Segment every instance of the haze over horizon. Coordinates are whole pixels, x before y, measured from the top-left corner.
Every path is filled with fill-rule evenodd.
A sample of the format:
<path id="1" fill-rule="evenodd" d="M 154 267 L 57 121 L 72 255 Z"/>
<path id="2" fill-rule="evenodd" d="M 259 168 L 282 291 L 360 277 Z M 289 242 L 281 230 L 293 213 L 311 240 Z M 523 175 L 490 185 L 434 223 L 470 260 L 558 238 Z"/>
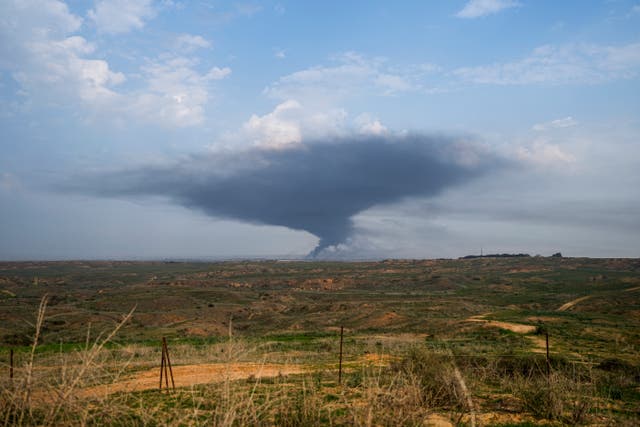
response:
<path id="1" fill-rule="evenodd" d="M 191 259 L 300 256 L 309 253 L 322 258 L 355 259 L 456 257 L 483 252 L 600 257 L 640 257 L 640 3 L 636 0 L 541 1 L 525 0 L 474 0 L 390 3 L 381 1 L 357 2 L 114 0 L 6 0 L 0 8 L 0 260 L 61 259 Z"/>

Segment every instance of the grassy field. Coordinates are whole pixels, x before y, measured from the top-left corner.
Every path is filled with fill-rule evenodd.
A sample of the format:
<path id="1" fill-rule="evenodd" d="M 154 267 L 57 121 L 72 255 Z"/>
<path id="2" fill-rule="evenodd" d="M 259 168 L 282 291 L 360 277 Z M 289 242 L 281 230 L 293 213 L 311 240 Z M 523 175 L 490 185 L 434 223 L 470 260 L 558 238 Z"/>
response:
<path id="1" fill-rule="evenodd" d="M 0 263 L 0 425 L 342 425 L 638 425 L 640 421 L 640 259 L 519 258 L 482 258 L 459 260 L 395 260 L 379 262 L 238 262 L 204 263 L 149 262 L 46 262 Z M 162 336 L 167 338 L 176 386 L 176 391 L 158 391 Z M 338 384 L 340 328 L 344 327 L 343 380 Z M 14 350 L 14 379 L 9 378 L 9 350 Z M 550 360 L 546 358 L 546 334 L 550 345 Z"/>

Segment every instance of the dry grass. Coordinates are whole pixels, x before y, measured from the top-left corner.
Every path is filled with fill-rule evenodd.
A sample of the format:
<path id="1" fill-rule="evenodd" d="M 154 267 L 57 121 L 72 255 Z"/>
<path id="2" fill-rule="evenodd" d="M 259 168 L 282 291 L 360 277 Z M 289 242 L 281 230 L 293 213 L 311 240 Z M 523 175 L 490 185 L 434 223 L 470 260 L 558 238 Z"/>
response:
<path id="1" fill-rule="evenodd" d="M 0 402 L 3 408 L 2 417 L 2 425 L 59 425 L 70 421 L 86 423 L 88 412 L 85 402 L 78 401 L 74 396 L 76 391 L 92 382 L 105 380 L 104 347 L 131 318 L 135 307 L 104 337 L 100 336 L 91 343 L 87 342 L 83 350 L 76 353 L 74 362 L 70 363 L 69 358 L 63 357 L 63 364 L 38 368 L 35 363 L 36 350 L 45 317 L 47 302 L 46 294 L 41 300 L 36 317 L 34 338 L 31 350 L 23 367 L 16 368 L 16 378 L 8 383 L 3 383 L 0 396 Z M 121 367 L 126 367 L 126 363 L 122 363 Z"/>

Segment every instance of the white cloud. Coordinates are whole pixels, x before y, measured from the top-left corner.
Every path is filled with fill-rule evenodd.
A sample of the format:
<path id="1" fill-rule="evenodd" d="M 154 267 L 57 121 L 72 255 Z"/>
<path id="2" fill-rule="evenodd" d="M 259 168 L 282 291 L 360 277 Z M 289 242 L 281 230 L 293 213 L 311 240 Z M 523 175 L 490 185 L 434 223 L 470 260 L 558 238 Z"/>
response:
<path id="1" fill-rule="evenodd" d="M 243 126 L 243 128 L 252 140 L 252 144 L 256 145 L 277 148 L 300 143 L 302 139 L 302 135 L 297 115 L 302 109 L 301 105 L 297 101 L 289 100 L 278 105 L 272 112 L 262 116 L 253 114 L 250 118 Z"/>
<path id="2" fill-rule="evenodd" d="M 471 0 L 455 15 L 460 18 L 476 18 L 497 13 L 503 10 L 521 6 L 521 5 L 518 1 L 510 0 Z"/>
<path id="3" fill-rule="evenodd" d="M 83 22 L 82 18 L 72 14 L 64 2 L 57 0 L 3 0 L 0 4 L 0 12 L 2 12 L 2 26 L 7 32 L 11 32 L 25 36 L 40 37 L 38 38 L 48 37 L 55 38 L 79 30 Z"/>
<path id="4" fill-rule="evenodd" d="M 184 52 L 185 51 L 190 52 L 200 48 L 207 48 L 211 47 L 211 42 L 210 42 L 201 36 L 197 35 L 185 34 L 180 34 L 176 39 L 176 46 L 177 50 Z"/>
<path id="5" fill-rule="evenodd" d="M 348 115 L 344 109 L 334 108 L 320 111 L 309 108 L 294 100 L 286 100 L 276 106 L 273 111 L 261 116 L 254 114 L 244 124 L 240 133 L 232 137 L 237 140 L 248 140 L 253 145 L 278 149 L 298 146 L 306 140 L 311 140 L 329 136 L 335 136 L 344 134 L 348 128 L 347 119 Z"/>
<path id="6" fill-rule="evenodd" d="M 391 94 L 400 92 L 411 91 L 414 87 L 408 79 L 404 76 L 384 73 L 380 73 L 375 77 L 374 81 L 376 85 L 384 89 L 386 94 Z"/>
<path id="7" fill-rule="evenodd" d="M 308 99 L 323 96 L 330 96 L 339 97 L 353 90 L 363 82 L 371 78 L 374 73 L 374 67 L 367 63 L 346 57 L 338 65 L 330 67 L 318 66 L 301 70 L 285 76 L 265 89 L 266 94 L 281 99 Z"/>
<path id="8" fill-rule="evenodd" d="M 232 70 L 228 67 L 221 68 L 217 67 L 212 67 L 209 72 L 205 76 L 207 80 L 219 80 L 223 79 L 231 74 Z"/>
<path id="9" fill-rule="evenodd" d="M 536 84 L 594 84 L 619 79 L 624 79 L 636 77 L 640 68 L 640 42 L 617 46 L 609 46 L 590 44 L 570 44 L 558 46 L 548 45 L 536 48 L 530 55 L 518 61 L 503 63 L 499 63 L 483 66 L 458 68 L 452 73 L 465 81 L 482 84 L 511 85 Z"/>
<path id="10" fill-rule="evenodd" d="M 570 166 L 576 162 L 575 156 L 563 150 L 559 145 L 551 143 L 543 139 L 537 139 L 527 146 L 519 146 L 516 152 L 516 157 L 520 160 L 541 166 L 548 167 L 559 166 L 561 167 Z"/>
<path id="11" fill-rule="evenodd" d="M 20 95 L 26 109 L 33 105 L 74 107 L 85 116 L 98 116 L 124 123 L 127 118 L 133 117 L 165 126 L 189 126 L 201 123 L 204 119 L 205 107 L 210 102 L 211 84 L 230 75 L 231 71 L 228 67 L 203 67 L 195 60 L 188 57 L 165 54 L 142 65 L 139 73 L 131 75 L 132 86 L 118 90 L 126 79 L 125 75 L 112 69 L 106 60 L 97 58 L 96 46 L 75 33 L 81 28 L 82 20 L 69 12 L 65 4 L 55 0 L 44 0 L 39 2 L 27 1 L 0 2 L 0 16 L 8 18 L 0 20 L 0 69 L 6 69 L 20 86 Z M 210 42 L 199 36 L 183 34 L 177 38 L 182 53 L 188 54 L 191 47 L 208 47 Z"/>
<path id="12" fill-rule="evenodd" d="M 381 135 L 389 132 L 380 120 L 365 112 L 350 120 L 347 111 L 342 108 L 317 109 L 313 106 L 309 106 L 295 100 L 291 99 L 278 104 L 270 113 L 262 115 L 253 114 L 243 125 L 241 131 L 226 136 L 228 146 L 234 146 L 245 143 L 266 148 L 277 149 L 286 149 L 302 146 L 305 142 L 329 138 L 334 139 L 358 134 L 367 135 Z"/>
<path id="13" fill-rule="evenodd" d="M 25 95 L 55 103 L 78 99 L 91 104 L 101 104 L 114 97 L 115 93 L 112 88 L 125 80 L 124 74 L 112 71 L 108 63 L 101 59 L 93 59 L 85 57 L 95 52 L 95 46 L 82 37 L 71 34 L 81 28 L 82 19 L 70 13 L 65 3 L 54 0 L 37 1 L 15 1 L 3 2 L 0 6 L 0 15 L 7 17 L 0 22 L 0 66 L 9 70 L 15 80 L 19 82 Z"/>
<path id="14" fill-rule="evenodd" d="M 141 93 L 133 96 L 133 101 L 128 108 L 135 114 L 142 118 L 168 126 L 175 126 L 179 127 L 200 124 L 204 118 L 205 105 L 209 102 L 211 81 L 221 79 L 232 73 L 229 68 L 212 67 L 209 71 L 202 73 L 197 70 L 198 60 L 182 57 L 167 57 L 150 62 L 142 68 L 143 77 L 147 86 Z"/>
<path id="15" fill-rule="evenodd" d="M 112 34 L 126 33 L 132 30 L 143 28 L 146 20 L 154 17 L 156 12 L 152 6 L 152 0 L 99 0 L 94 9 L 89 10 L 88 15 L 96 24 L 98 31 L 105 33 Z"/>
<path id="16" fill-rule="evenodd" d="M 355 118 L 355 124 L 358 128 L 359 132 L 363 134 L 375 135 L 379 135 L 387 133 L 388 129 L 377 119 L 372 117 L 367 113 L 363 113 Z"/>
<path id="17" fill-rule="evenodd" d="M 569 116 L 564 118 L 553 120 L 549 122 L 536 124 L 532 128 L 532 130 L 539 131 L 544 131 L 552 129 L 558 129 L 576 126 L 578 123 L 576 120 Z"/>
<path id="18" fill-rule="evenodd" d="M 291 99 L 304 100 L 305 104 L 316 103 L 329 103 L 346 96 L 365 92 L 383 95 L 393 95 L 404 92 L 413 91 L 419 91 L 423 89 L 422 81 L 427 74 L 434 72 L 434 67 L 429 65 L 400 68 L 392 68 L 387 65 L 385 58 L 369 58 L 352 52 L 348 52 L 333 58 L 334 65 L 326 66 L 315 66 L 286 75 L 267 87 L 264 92 L 271 97 L 282 100 Z"/>
<path id="19" fill-rule="evenodd" d="M 30 0 L 8 0 L 0 2 L 0 50 L 0 65 L 9 68 L 16 68 L 30 57 L 29 44 L 33 42 L 63 39 L 69 34 L 79 30 L 82 24 L 82 19 L 70 13 L 66 4 L 57 0 L 34 1 Z"/>
<path id="20" fill-rule="evenodd" d="M 37 68 L 35 63 L 33 69 L 18 71 L 14 75 L 19 82 L 25 86 L 37 89 L 42 86 L 53 88 L 55 92 L 69 92 L 78 96 L 84 101 L 91 102 L 101 102 L 116 95 L 110 87 L 123 82 L 125 78 L 122 73 L 113 72 L 106 61 L 95 59 L 86 59 L 80 56 L 94 52 L 94 47 L 83 38 L 78 36 L 73 36 L 59 41 L 45 40 L 30 43 L 29 48 L 35 59 L 41 63 L 41 68 Z"/>

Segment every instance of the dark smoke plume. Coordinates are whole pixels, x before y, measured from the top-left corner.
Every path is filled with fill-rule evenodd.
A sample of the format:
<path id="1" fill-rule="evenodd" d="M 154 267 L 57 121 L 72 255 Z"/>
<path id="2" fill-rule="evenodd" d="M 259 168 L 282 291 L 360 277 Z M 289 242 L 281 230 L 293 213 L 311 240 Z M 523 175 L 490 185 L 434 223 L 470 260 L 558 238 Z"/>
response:
<path id="1" fill-rule="evenodd" d="M 451 138 L 414 135 L 401 137 L 357 137 L 307 143 L 292 148 L 280 149 L 253 148 L 232 152 L 195 155 L 168 166 L 154 166 L 81 177 L 66 185 L 65 190 L 106 197 L 135 198 L 142 196 L 163 196 L 182 206 L 203 211 L 208 215 L 254 223 L 285 226 L 291 229 L 305 230 L 320 238 L 319 244 L 310 255 L 315 256 L 324 248 L 344 242 L 353 230 L 352 216 L 375 205 L 392 203 L 408 197 L 433 196 L 449 187 L 464 183 L 501 165 L 502 160 L 468 143 L 461 143 Z"/>

